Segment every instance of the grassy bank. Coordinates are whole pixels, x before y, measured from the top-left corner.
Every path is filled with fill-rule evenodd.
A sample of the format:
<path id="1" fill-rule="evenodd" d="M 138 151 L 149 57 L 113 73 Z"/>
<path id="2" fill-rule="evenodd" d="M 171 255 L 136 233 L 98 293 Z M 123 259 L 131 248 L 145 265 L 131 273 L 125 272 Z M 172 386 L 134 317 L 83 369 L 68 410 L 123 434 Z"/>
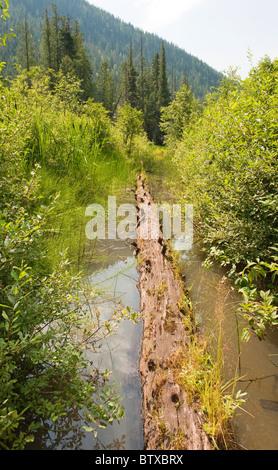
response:
<path id="1" fill-rule="evenodd" d="M 1 366 L 0 417 L 0 444 L 3 449 L 22 449 L 33 440 L 38 429 L 51 427 L 58 430 L 65 425 L 66 410 L 72 409 L 86 425 L 86 431 L 96 433 L 98 428 L 122 417 L 123 412 L 113 391 L 108 385 L 106 376 L 93 367 L 88 371 L 84 348 L 93 349 L 112 331 L 122 319 L 131 315 L 125 310 L 116 309 L 105 324 L 101 324 L 99 317 L 92 307 L 93 301 L 77 272 L 80 267 L 85 243 L 85 207 L 93 203 L 107 204 L 107 195 L 116 195 L 120 188 L 133 185 L 142 159 L 148 168 L 153 166 L 153 149 L 142 135 L 139 139 L 134 135 L 127 148 L 122 130 L 116 123 L 112 124 L 104 108 L 91 101 L 83 103 L 78 100 L 80 84 L 70 77 L 58 75 L 54 83 L 50 83 L 50 77 L 37 67 L 24 73 L 7 86 L 1 83 L 1 109 L 0 134 L 1 170 L 0 177 L 1 193 L 0 242 L 1 258 L 0 271 L 1 279 L 0 362 Z"/>

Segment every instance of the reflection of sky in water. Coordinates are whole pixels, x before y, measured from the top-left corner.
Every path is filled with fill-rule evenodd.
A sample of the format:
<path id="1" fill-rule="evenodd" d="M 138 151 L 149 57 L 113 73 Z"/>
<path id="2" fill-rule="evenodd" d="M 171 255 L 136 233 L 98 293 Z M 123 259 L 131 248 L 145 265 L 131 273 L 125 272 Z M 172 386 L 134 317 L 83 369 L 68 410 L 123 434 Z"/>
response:
<path id="1" fill-rule="evenodd" d="M 259 450 L 278 449 L 278 329 L 268 333 L 265 341 L 259 341 L 254 335 L 247 344 L 241 343 L 241 350 L 240 361 L 241 369 L 239 374 L 242 379 L 237 388 L 248 393 L 246 402 L 243 406 L 244 410 L 238 410 L 235 422 L 237 435 L 240 443 L 248 449 Z M 217 341 L 217 337 L 219 325 L 219 319 L 222 319 L 223 347 L 223 352 L 225 360 L 225 372 L 228 378 L 235 377 L 238 360 L 238 344 L 236 320 L 236 308 L 242 299 L 240 295 L 220 282 L 225 274 L 225 270 L 215 267 L 209 270 L 203 267 L 204 256 L 197 244 L 188 253 L 181 253 L 182 262 L 186 285 L 189 290 L 195 312 L 200 320 L 202 328 L 208 333 L 210 339 Z"/>
<path id="2" fill-rule="evenodd" d="M 101 318 L 108 318 L 115 306 L 121 301 L 123 307 L 128 306 L 135 311 L 139 311 L 140 296 L 137 288 L 138 276 L 135 259 L 131 257 L 124 261 L 121 261 L 110 267 L 89 277 L 92 287 L 102 291 L 99 308 L 101 312 Z M 104 343 L 101 351 L 101 355 L 96 355 L 101 364 L 102 368 L 111 370 L 116 381 L 117 381 L 128 374 L 137 373 L 138 369 L 136 359 L 138 352 L 138 343 L 140 343 L 140 336 L 141 326 L 134 325 L 132 321 L 124 320 L 120 324 L 115 335 L 113 335 Z"/>
<path id="3" fill-rule="evenodd" d="M 96 445 L 102 448 L 112 449 L 143 450 L 143 432 L 141 416 L 141 385 L 138 372 L 142 332 L 142 324 L 135 324 L 131 321 L 125 320 L 120 323 L 115 335 L 110 336 L 103 344 L 100 354 L 88 355 L 103 370 L 108 369 L 112 371 L 111 377 L 116 386 L 118 391 L 122 397 L 122 404 L 125 410 L 125 416 L 119 423 L 115 422 L 105 430 L 99 429 L 99 439 L 97 443 L 93 443 L 93 438 L 89 433 L 84 440 L 81 448 L 90 449 Z M 121 301 L 123 307 L 128 306 L 134 311 L 139 312 L 140 296 L 137 288 L 138 276 L 136 258 L 130 257 L 90 276 L 89 280 L 94 288 L 103 290 L 102 300 L 100 304 L 101 317 L 108 318 L 115 304 Z"/>
<path id="4" fill-rule="evenodd" d="M 122 397 L 121 403 L 125 412 L 124 418 L 103 429 L 98 429 L 98 439 L 95 440 L 93 433 L 86 433 L 83 428 L 84 424 L 89 424 L 81 421 L 78 413 L 70 408 L 68 415 L 55 423 L 49 422 L 50 430 L 43 428 L 37 434 L 35 443 L 29 445 L 29 450 L 95 450 L 99 449 L 124 450 L 143 450 L 143 425 L 141 417 L 141 384 L 138 371 L 141 346 L 142 330 L 142 323 L 135 324 L 131 321 L 125 319 L 120 324 L 115 334 L 106 339 L 99 353 L 88 353 L 88 358 L 103 371 L 107 369 L 112 371 L 111 380 L 115 387 L 115 393 Z M 103 320 L 109 317 L 116 303 L 121 301 L 123 307 L 128 306 L 134 311 L 139 312 L 140 295 L 137 288 L 138 276 L 136 261 L 132 256 L 122 261 L 118 262 L 88 277 L 87 280 L 94 289 L 101 290 L 102 294 L 99 298 L 98 307 Z"/>

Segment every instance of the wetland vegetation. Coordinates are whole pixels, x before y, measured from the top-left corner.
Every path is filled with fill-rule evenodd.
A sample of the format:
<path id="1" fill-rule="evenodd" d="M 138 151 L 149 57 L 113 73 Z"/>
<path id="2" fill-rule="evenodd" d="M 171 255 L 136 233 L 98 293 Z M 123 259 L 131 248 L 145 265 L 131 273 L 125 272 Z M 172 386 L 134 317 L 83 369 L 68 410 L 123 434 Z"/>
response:
<path id="1" fill-rule="evenodd" d="M 83 263 L 97 262 L 99 254 L 91 245 L 88 250 L 85 232 L 87 206 L 92 203 L 107 204 L 108 195 L 122 195 L 122 188 L 130 190 L 135 187 L 136 176 L 144 170 L 150 185 L 159 177 L 160 190 L 167 188 L 176 202 L 194 204 L 194 222 L 195 238 L 202 242 L 207 268 L 215 263 L 225 268 L 228 281 L 243 296 L 237 315 L 245 321 L 242 331 L 238 331 L 239 342 L 248 341 L 253 334 L 259 343 L 277 326 L 278 222 L 277 118 L 278 90 L 278 61 L 265 57 L 244 81 L 232 72 L 201 104 L 185 81 L 172 97 L 169 91 L 165 51 L 163 43 L 144 79 L 149 79 L 148 104 L 144 99 L 144 108 L 139 104 L 140 76 L 132 60 L 132 46 L 123 70 L 124 98 L 112 112 L 108 104 L 98 102 L 88 95 L 88 60 L 77 24 L 74 30 L 64 17 L 59 23 L 60 52 L 64 54 L 56 70 L 48 65 L 33 66 L 30 62 L 11 79 L 2 77 L 0 83 L 0 211 L 0 308 L 0 444 L 3 449 L 25 449 L 42 427 L 58 431 L 70 409 L 82 416 L 83 430 L 97 435 L 98 430 L 123 417 L 123 410 L 117 395 L 109 383 L 109 371 L 101 372 L 92 361 L 89 365 L 85 351 L 99 351 L 104 340 L 113 333 L 123 319 L 137 321 L 138 314 L 120 303 L 103 322 L 95 304 L 101 293 L 84 284 Z M 191 404 L 198 407 L 207 418 L 204 428 L 215 448 L 231 448 L 231 423 L 235 410 L 243 404 L 243 394 L 235 387 L 238 377 L 237 369 L 231 382 L 223 382 L 223 359 L 220 333 L 216 355 L 211 353 L 208 338 L 197 339 L 191 321 L 192 304 L 186 291 L 182 308 L 191 317 L 183 327 L 190 332 L 190 354 L 187 358 L 179 351 L 170 359 L 175 362 L 179 385 L 187 391 Z M 8 14 L 8 1 L 0 1 L 2 22 Z M 47 33 L 46 21 L 42 49 L 46 58 Z M 173 448 L 182 449 L 183 439 L 176 436 Z M 0 44 L 1 50 L 10 38 L 2 34 Z M 75 52 L 72 56 L 66 51 L 70 42 Z M 172 265 L 179 266 L 179 262 L 173 251 Z M 157 200 L 164 197 L 157 191 Z M 147 120 L 153 114 L 154 121 Z"/>

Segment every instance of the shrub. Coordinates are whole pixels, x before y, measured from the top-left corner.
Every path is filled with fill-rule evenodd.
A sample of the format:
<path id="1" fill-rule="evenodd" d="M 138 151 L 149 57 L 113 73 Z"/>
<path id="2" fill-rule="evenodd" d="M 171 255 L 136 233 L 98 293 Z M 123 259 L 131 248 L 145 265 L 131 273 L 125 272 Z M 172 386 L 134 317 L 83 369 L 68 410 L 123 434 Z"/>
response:
<path id="1" fill-rule="evenodd" d="M 215 259 L 222 265 L 227 267 L 231 276 L 238 276 L 246 266 L 257 261 L 271 263 L 273 254 L 278 245 L 278 172 L 277 167 L 278 123 L 278 60 L 271 61 L 267 56 L 251 72 L 248 78 L 242 81 L 234 75 L 224 80 L 220 89 L 208 97 L 201 118 L 185 127 L 182 139 L 179 144 L 174 158 L 179 167 L 183 186 L 183 198 L 186 202 L 195 204 L 195 220 L 199 222 L 198 226 L 208 254 L 207 264 Z M 277 281 L 273 288 L 277 290 Z"/>

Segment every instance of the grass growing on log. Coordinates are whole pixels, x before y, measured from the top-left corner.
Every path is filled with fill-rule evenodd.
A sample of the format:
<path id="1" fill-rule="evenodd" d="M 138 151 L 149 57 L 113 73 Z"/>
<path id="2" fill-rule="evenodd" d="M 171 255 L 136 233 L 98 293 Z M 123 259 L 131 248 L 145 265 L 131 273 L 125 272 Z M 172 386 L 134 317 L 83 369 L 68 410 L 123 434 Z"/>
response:
<path id="1" fill-rule="evenodd" d="M 211 441 L 214 448 L 228 450 L 237 448 L 232 425 L 232 419 L 236 410 L 244 403 L 244 394 L 237 390 L 237 384 L 239 379 L 236 374 L 234 378 L 225 382 L 224 378 L 224 362 L 222 342 L 222 331 L 223 309 L 224 305 L 220 291 L 216 309 L 216 313 L 218 324 L 213 328 L 217 331 L 216 352 L 212 353 L 215 349 L 215 344 L 211 344 L 211 339 L 200 332 L 194 312 L 180 263 L 179 255 L 168 242 L 166 256 L 172 267 L 174 275 L 180 284 L 184 293 L 179 305 L 184 327 L 184 334 L 188 339 L 186 347 L 182 347 L 170 356 L 167 365 L 174 373 L 175 380 L 186 393 L 188 404 L 200 412 L 204 419 L 204 429 Z M 185 440 L 180 429 L 177 434 L 171 438 L 171 450 L 182 449 Z M 159 419 L 161 432 L 165 434 L 165 424 L 158 411 L 158 416 L 153 419 Z M 161 384 L 167 379 L 166 370 L 161 370 L 160 375 Z M 147 179 L 148 186 L 152 185 L 149 180 L 153 177 L 148 174 Z M 160 383 L 156 383 L 156 390 L 159 394 Z M 220 283 L 219 290 L 224 289 L 224 283 Z M 167 327 L 171 330 L 170 316 Z M 158 286 L 157 291 L 161 291 L 162 286 Z"/>

